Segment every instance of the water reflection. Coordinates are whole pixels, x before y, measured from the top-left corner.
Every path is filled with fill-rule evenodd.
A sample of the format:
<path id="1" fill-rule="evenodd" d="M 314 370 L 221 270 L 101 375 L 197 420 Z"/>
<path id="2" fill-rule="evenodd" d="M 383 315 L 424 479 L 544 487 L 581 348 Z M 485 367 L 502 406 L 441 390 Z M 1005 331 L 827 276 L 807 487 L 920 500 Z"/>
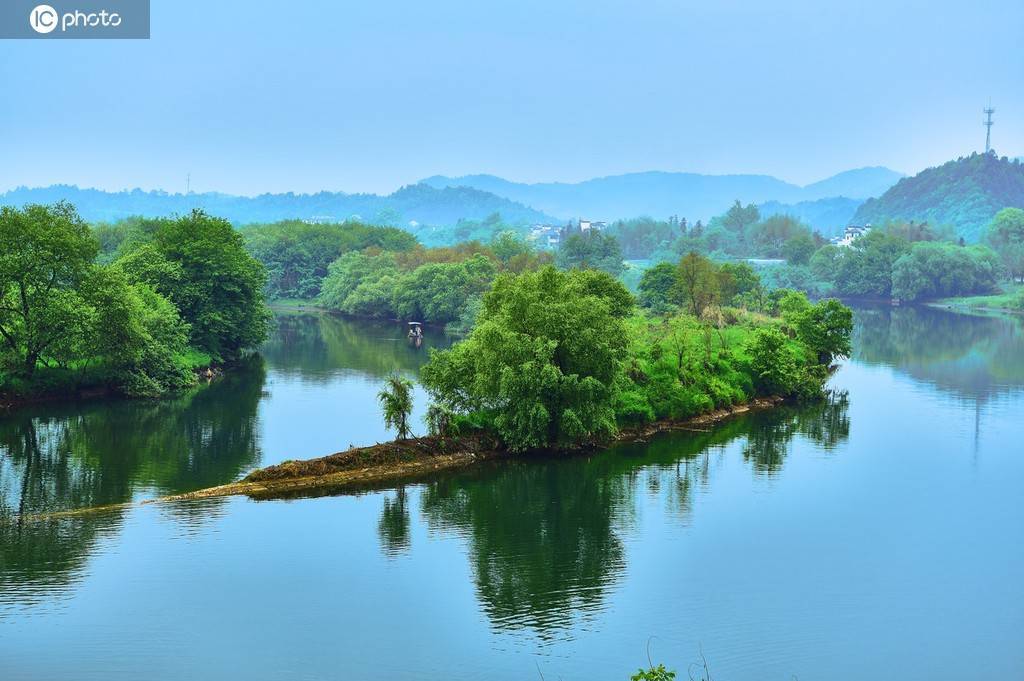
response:
<path id="1" fill-rule="evenodd" d="M 287 375 L 296 374 L 308 381 L 326 381 L 340 370 L 356 372 L 375 377 L 382 377 L 396 370 L 405 373 L 415 373 L 428 358 L 430 347 L 441 348 L 449 346 L 451 340 L 438 329 L 428 329 L 420 346 L 409 343 L 403 324 L 381 321 L 354 320 L 323 314 L 281 312 L 276 315 L 276 330 L 262 348 L 262 353 L 275 370 Z"/>
<path id="2" fill-rule="evenodd" d="M 819 403 L 799 408 L 788 407 L 741 416 L 704 431 L 666 434 L 645 442 L 627 443 L 593 456 L 520 461 L 466 471 L 425 485 L 421 498 L 422 514 L 431 529 L 456 533 L 467 538 L 478 598 L 493 627 L 498 630 L 530 629 L 542 640 L 552 640 L 570 633 L 602 609 L 606 593 L 613 588 L 626 568 L 623 542 L 635 523 L 639 496 L 667 494 L 667 505 L 681 522 L 688 522 L 694 490 L 708 487 L 712 455 L 734 441 L 740 444 L 744 458 L 758 475 L 778 474 L 794 438 L 800 435 L 825 450 L 833 449 L 849 436 L 847 394 L 838 393 Z M 384 553 L 408 548 L 408 519 L 404 492 L 385 502 L 379 526 Z"/>
<path id="3" fill-rule="evenodd" d="M 926 307 L 862 307 L 855 312 L 854 358 L 865 363 L 886 365 L 957 397 L 983 403 L 994 397 L 1024 387 L 1024 356 L 1020 351 L 1024 338 L 1024 321 L 1020 317 L 967 315 Z"/>
<path id="4" fill-rule="evenodd" d="M 381 544 L 385 554 L 392 557 L 405 553 L 411 548 L 411 519 L 408 504 L 408 495 L 403 485 L 395 490 L 394 495 L 385 497 L 378 527 Z"/>
<path id="5" fill-rule="evenodd" d="M 258 359 L 221 380 L 171 400 L 133 400 L 43 405 L 17 410 L 0 419 L 0 584 L 15 583 L 21 590 L 34 583 L 61 583 L 84 561 L 97 532 L 119 526 L 120 512 L 74 518 L 39 520 L 32 518 L 41 514 L 128 502 L 142 493 L 170 494 L 218 484 L 236 478 L 259 460 L 256 413 L 264 379 L 263 365 Z M 170 506 L 168 512 L 186 516 L 198 511 L 193 505 Z"/>

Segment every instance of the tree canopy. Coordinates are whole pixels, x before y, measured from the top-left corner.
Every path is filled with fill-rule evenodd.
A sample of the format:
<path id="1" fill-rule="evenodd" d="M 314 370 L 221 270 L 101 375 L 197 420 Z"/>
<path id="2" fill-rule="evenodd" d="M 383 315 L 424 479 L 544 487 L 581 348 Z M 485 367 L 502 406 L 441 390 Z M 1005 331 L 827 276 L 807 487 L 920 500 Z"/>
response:
<path id="1" fill-rule="evenodd" d="M 89 323 L 87 308 L 83 294 L 83 285 L 91 273 L 98 246 L 89 229 L 69 203 L 58 203 L 52 206 L 28 205 L 23 210 L 7 207 L 0 208 L 0 333 L 10 356 L 14 357 L 24 375 L 32 376 L 40 358 L 59 345 L 65 345 Z"/>
<path id="2" fill-rule="evenodd" d="M 190 343 L 219 360 L 233 360 L 244 350 L 255 346 L 266 337 L 269 314 L 264 303 L 265 268 L 245 250 L 242 237 L 226 220 L 211 217 L 199 209 L 185 216 L 158 221 L 147 248 L 142 254 L 130 251 L 123 256 L 123 267 L 172 301 L 190 327 Z"/>
<path id="3" fill-rule="evenodd" d="M 1024 280 L 1024 209 L 1011 207 L 1003 209 L 996 214 L 989 226 L 986 235 L 988 241 L 998 253 L 1011 277 Z"/>
<path id="4" fill-rule="evenodd" d="M 612 434 L 617 426 L 613 407 L 614 383 L 626 354 L 626 334 L 623 320 L 632 306 L 630 293 L 605 273 L 573 270 L 566 273 L 547 266 L 535 272 L 499 275 L 490 291 L 484 295 L 482 309 L 468 338 L 445 351 L 435 352 L 420 374 L 434 401 L 457 413 L 481 412 L 493 414 L 493 427 L 513 451 L 544 447 Z"/>
<path id="5" fill-rule="evenodd" d="M 559 249 L 556 259 L 558 266 L 565 269 L 580 269 L 589 268 L 603 271 L 613 276 L 618 276 L 623 270 L 622 257 L 622 251 L 618 242 L 614 236 L 592 229 L 585 233 L 571 235 L 563 241 Z"/>
<path id="6" fill-rule="evenodd" d="M 30 205 L 21 210 L 6 207 L 0 211 L 0 337 L 3 343 L 0 353 L 0 379 L 6 370 L 31 383 L 40 366 L 61 370 L 66 386 L 74 386 L 89 370 L 94 381 L 133 395 L 155 395 L 189 384 L 193 379 L 187 354 L 189 329 L 175 305 L 148 284 L 135 279 L 129 269 L 94 262 L 101 245 L 70 204 L 60 203 L 50 206 Z M 179 273 L 169 266 L 162 273 L 168 280 Z"/>

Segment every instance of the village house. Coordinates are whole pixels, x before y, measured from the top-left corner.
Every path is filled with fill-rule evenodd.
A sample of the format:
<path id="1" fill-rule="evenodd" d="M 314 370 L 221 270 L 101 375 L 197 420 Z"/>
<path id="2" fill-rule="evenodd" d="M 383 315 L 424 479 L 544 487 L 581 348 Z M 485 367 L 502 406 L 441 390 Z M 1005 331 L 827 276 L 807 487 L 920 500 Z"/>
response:
<path id="1" fill-rule="evenodd" d="M 850 225 L 845 228 L 843 235 L 831 238 L 830 243 L 835 246 L 840 247 L 849 247 L 858 239 L 870 232 L 872 228 L 870 225 L 862 226 L 858 226 Z"/>

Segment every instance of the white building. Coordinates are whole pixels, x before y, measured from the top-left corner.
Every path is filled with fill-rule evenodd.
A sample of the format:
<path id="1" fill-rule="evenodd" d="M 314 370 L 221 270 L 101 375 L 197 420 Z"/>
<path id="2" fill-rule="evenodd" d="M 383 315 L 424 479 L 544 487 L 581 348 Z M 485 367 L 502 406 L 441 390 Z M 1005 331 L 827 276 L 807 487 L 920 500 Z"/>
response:
<path id="1" fill-rule="evenodd" d="M 850 247 L 856 240 L 869 233 L 872 229 L 871 225 L 861 226 L 857 226 L 851 225 L 846 227 L 842 236 L 833 237 L 830 241 L 831 244 L 840 247 Z"/>
<path id="2" fill-rule="evenodd" d="M 558 226 L 546 224 L 536 224 L 531 227 L 526 239 L 535 243 L 542 248 L 557 249 L 560 244 L 562 235 L 562 229 Z"/>

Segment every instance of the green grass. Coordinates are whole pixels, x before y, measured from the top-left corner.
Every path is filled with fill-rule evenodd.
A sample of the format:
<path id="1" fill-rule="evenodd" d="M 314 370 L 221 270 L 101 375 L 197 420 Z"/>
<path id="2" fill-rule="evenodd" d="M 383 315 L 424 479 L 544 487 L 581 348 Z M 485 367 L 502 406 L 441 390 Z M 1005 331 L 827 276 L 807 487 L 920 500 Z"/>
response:
<path id="1" fill-rule="evenodd" d="M 102 364 L 93 364 L 83 361 L 77 361 L 64 368 L 39 363 L 33 375 L 30 379 L 0 371 L 0 396 L 19 399 L 31 399 L 65 395 L 71 396 L 81 391 L 90 391 L 116 388 L 113 372 L 109 366 Z M 174 358 L 177 366 L 192 371 L 208 366 L 212 363 L 212 357 L 208 354 L 192 347 Z"/>
<path id="2" fill-rule="evenodd" d="M 318 305 L 316 299 L 285 298 L 271 300 L 268 304 L 271 308 L 282 309 L 299 309 L 317 307 Z"/>
<path id="3" fill-rule="evenodd" d="M 213 362 L 212 358 L 209 354 L 193 348 L 189 348 L 186 352 L 179 356 L 178 360 L 185 366 L 192 369 L 198 369 L 208 366 Z"/>
<path id="4" fill-rule="evenodd" d="M 939 305 L 960 308 L 1002 310 L 1017 312 L 1024 312 L 1024 285 L 1018 284 L 1005 285 L 1002 293 L 979 296 L 952 297 L 935 301 Z"/>

